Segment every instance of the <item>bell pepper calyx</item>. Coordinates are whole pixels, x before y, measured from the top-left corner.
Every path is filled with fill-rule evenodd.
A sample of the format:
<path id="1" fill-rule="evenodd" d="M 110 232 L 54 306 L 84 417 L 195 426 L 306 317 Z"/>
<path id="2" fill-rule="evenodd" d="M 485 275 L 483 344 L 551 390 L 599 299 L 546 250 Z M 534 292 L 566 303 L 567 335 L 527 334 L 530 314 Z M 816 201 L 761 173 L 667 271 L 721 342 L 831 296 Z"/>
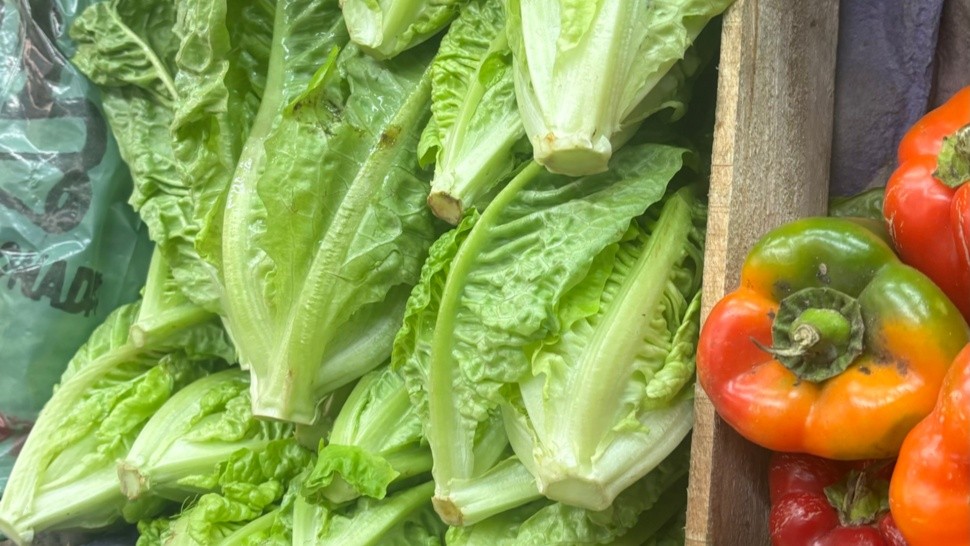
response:
<path id="1" fill-rule="evenodd" d="M 941 150 L 937 158 L 937 169 L 932 176 L 948 187 L 955 188 L 970 180 L 970 125 L 966 125 L 951 135 L 944 138 Z"/>
<path id="2" fill-rule="evenodd" d="M 881 465 L 876 467 L 850 471 L 845 478 L 825 488 L 824 493 L 830 504 L 836 509 L 841 526 L 860 526 L 873 524 L 882 516 L 889 511 L 889 481 L 876 475 Z"/>
<path id="3" fill-rule="evenodd" d="M 865 329 L 859 302 L 854 298 L 838 290 L 826 287 L 809 287 L 798 291 L 782 299 L 772 323 L 772 347 L 762 347 L 797 376 L 801 380 L 820 382 L 839 375 L 863 352 Z"/>

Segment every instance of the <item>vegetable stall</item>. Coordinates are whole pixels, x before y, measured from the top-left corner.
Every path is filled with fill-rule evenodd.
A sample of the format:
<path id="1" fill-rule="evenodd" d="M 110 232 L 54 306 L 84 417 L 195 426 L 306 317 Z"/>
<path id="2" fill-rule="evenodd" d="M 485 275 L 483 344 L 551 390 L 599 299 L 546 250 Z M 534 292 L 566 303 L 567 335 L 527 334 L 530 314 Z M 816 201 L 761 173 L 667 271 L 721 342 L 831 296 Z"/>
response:
<path id="1" fill-rule="evenodd" d="M 19 545 L 109 539 L 142 546 L 188 544 L 447 544 L 451 545 L 586 544 L 970 544 L 961 482 L 967 475 L 967 273 L 963 180 L 970 174 L 965 91 L 915 125 L 900 149 L 899 168 L 882 191 L 828 206 L 839 2 L 721 0 L 660 2 L 275 0 L 105 0 L 87 3 L 60 31 L 72 65 L 97 87 L 104 115 L 132 179 L 131 203 L 155 245 L 139 297 L 108 314 L 70 361 L 22 446 L 0 499 L 0 535 Z M 926 524 L 936 513 L 950 513 L 948 526 Z M 942 495 L 942 473 L 957 487 Z"/>

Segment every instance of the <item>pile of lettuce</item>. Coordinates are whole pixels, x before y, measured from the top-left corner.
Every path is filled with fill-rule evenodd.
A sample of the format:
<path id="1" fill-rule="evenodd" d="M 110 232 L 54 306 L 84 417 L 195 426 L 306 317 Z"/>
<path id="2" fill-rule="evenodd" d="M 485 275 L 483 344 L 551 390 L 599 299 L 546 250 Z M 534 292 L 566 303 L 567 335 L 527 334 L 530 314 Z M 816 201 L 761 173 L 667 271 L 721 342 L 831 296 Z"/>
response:
<path id="1" fill-rule="evenodd" d="M 90 5 L 72 26 L 73 63 L 100 87 L 106 114 L 136 185 L 130 201 L 151 232 L 156 252 L 140 301 L 116 310 L 74 357 L 25 445 L 0 502 L 0 534 L 22 545 L 59 530 L 99 530 L 137 523 L 140 545 L 211 544 L 457 545 L 682 543 L 706 211 L 705 202 L 719 16 L 730 0 L 610 1 L 540 0 L 104 0 Z"/>

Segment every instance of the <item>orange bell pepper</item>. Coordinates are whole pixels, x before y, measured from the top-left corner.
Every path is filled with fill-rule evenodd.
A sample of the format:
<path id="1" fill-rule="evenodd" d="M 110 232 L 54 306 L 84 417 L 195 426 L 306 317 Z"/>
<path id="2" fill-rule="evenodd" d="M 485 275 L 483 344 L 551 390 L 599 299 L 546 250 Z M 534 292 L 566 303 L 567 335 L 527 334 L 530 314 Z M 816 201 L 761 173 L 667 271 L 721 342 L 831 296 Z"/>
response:
<path id="1" fill-rule="evenodd" d="M 970 346 L 966 346 L 956 358 L 945 378 L 934 410 L 908 434 L 902 445 L 890 485 L 890 508 L 898 527 L 912 546 L 970 546 Z"/>
<path id="2" fill-rule="evenodd" d="M 933 409 L 942 380 L 952 360 L 970 339 L 967 323 L 950 300 L 925 275 L 899 261 L 886 240 L 856 221 L 840 218 L 809 218 L 786 224 L 765 235 L 750 251 L 741 272 L 741 286 L 714 306 L 702 327 L 697 350 L 697 378 L 721 417 L 747 439 L 774 451 L 803 452 L 830 459 L 873 459 L 894 457 L 908 431 Z"/>

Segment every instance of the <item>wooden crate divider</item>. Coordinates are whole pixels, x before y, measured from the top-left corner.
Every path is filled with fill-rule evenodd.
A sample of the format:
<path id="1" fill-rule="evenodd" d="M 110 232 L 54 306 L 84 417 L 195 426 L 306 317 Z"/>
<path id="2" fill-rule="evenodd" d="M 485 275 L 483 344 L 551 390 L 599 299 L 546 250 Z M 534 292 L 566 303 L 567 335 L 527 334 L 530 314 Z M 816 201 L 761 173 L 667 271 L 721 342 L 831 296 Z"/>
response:
<path id="1" fill-rule="evenodd" d="M 828 179 L 832 137 L 835 62 L 838 27 L 838 0 L 738 0 L 724 16 L 719 74 L 707 242 L 704 271 L 702 321 L 715 301 L 738 285 L 740 268 L 748 249 L 765 231 L 797 217 L 824 213 L 828 195 Z M 767 452 L 742 439 L 716 415 L 706 395 L 697 388 L 688 507 L 687 545 L 755 546 L 768 543 L 767 526 L 768 505 L 766 471 Z"/>

